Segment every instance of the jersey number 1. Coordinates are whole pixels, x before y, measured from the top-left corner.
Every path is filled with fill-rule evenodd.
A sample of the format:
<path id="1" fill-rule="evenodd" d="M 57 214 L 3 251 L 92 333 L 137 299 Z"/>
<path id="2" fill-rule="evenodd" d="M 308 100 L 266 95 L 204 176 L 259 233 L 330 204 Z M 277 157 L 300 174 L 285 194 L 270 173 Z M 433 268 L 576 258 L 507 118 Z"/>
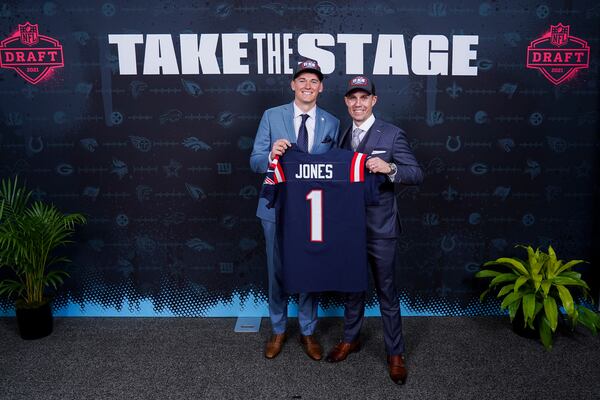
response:
<path id="1" fill-rule="evenodd" d="M 310 191 L 306 196 L 306 200 L 310 201 L 310 242 L 323 242 L 323 191 L 314 189 Z"/>

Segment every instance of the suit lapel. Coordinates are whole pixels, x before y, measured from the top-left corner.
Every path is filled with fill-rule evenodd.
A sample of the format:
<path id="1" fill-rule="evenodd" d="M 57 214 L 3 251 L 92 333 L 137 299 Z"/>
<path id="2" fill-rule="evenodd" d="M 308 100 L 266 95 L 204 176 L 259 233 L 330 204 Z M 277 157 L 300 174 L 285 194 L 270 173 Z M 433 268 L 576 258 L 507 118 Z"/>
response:
<path id="1" fill-rule="evenodd" d="M 283 118 L 284 119 L 285 131 L 287 135 L 287 139 L 292 143 L 296 143 L 296 133 L 294 129 L 294 110 L 293 103 L 289 103 L 286 108 Z"/>
<path id="2" fill-rule="evenodd" d="M 371 154 L 378 144 L 380 140 L 383 135 L 383 124 L 380 124 L 376 118 L 375 122 L 367 134 L 366 140 L 363 140 L 362 152 L 367 154 Z"/>
<path id="3" fill-rule="evenodd" d="M 313 146 L 310 152 L 315 152 L 320 145 L 324 139 L 323 134 L 325 127 L 325 121 L 320 108 L 316 106 L 315 118 L 316 118 L 315 122 L 315 126 L 314 139 Z"/>
<path id="4" fill-rule="evenodd" d="M 351 136 L 352 125 L 350 125 L 347 129 L 342 132 L 338 140 L 338 146 L 342 148 L 346 148 L 351 150 L 351 146 L 349 146 L 346 142 L 350 134 Z"/>

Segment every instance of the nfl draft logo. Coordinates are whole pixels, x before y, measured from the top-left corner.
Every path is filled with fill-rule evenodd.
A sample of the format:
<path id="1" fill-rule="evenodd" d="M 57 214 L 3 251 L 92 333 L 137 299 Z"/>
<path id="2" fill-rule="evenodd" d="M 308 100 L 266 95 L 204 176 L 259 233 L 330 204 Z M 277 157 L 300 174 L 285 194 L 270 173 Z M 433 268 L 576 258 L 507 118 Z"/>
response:
<path id="1" fill-rule="evenodd" d="M 49 76 L 54 69 L 64 67 L 63 54 L 62 45 L 56 40 L 47 36 L 39 34 L 38 25 L 27 22 L 24 24 L 19 24 L 18 29 L 12 36 L 0 42 L 0 67 L 14 70 L 29 83 L 36 84 L 40 82 L 45 78 Z"/>
<path id="2" fill-rule="evenodd" d="M 558 85 L 571 78 L 575 75 L 578 70 L 589 67 L 589 58 L 590 50 L 587 42 L 579 38 L 570 35 L 570 25 L 563 25 L 560 23 L 557 25 L 551 25 L 550 31 L 541 37 L 531 42 L 527 50 L 527 68 L 537 69 L 553 84 Z"/>

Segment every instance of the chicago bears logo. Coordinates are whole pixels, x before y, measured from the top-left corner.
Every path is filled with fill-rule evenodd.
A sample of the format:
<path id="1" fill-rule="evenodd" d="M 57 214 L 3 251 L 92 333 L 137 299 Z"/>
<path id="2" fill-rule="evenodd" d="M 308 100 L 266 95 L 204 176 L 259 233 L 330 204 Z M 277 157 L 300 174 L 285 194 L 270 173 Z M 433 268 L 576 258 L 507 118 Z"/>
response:
<path id="1" fill-rule="evenodd" d="M 64 67 L 63 54 L 62 45 L 56 40 L 47 36 L 39 34 L 38 25 L 27 22 L 24 24 L 19 24 L 18 29 L 12 36 L 0 42 L 0 67 L 14 70 L 29 83 L 36 84 L 49 76 L 54 69 Z"/>
<path id="2" fill-rule="evenodd" d="M 570 35 L 570 25 L 563 25 L 560 23 L 557 25 L 551 25 L 551 30 L 541 37 L 531 42 L 527 50 L 527 68 L 537 69 L 553 84 L 558 85 L 571 78 L 575 75 L 578 70 L 589 68 L 589 59 L 590 49 L 586 41 Z"/>

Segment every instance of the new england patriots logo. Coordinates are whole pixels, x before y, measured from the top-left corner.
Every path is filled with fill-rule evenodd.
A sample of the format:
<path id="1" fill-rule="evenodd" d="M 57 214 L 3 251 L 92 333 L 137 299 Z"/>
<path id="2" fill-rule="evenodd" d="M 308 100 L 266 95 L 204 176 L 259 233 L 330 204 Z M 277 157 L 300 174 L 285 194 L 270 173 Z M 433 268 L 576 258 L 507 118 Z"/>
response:
<path id="1" fill-rule="evenodd" d="M 358 86 L 367 86 L 368 84 L 368 80 L 366 77 L 362 76 L 358 76 L 354 78 L 353 78 L 351 82 L 351 85 Z"/>
<path id="2" fill-rule="evenodd" d="M 306 69 L 309 68 L 313 69 L 317 69 L 317 64 L 315 61 L 311 60 L 307 60 L 301 63 L 302 69 Z"/>

